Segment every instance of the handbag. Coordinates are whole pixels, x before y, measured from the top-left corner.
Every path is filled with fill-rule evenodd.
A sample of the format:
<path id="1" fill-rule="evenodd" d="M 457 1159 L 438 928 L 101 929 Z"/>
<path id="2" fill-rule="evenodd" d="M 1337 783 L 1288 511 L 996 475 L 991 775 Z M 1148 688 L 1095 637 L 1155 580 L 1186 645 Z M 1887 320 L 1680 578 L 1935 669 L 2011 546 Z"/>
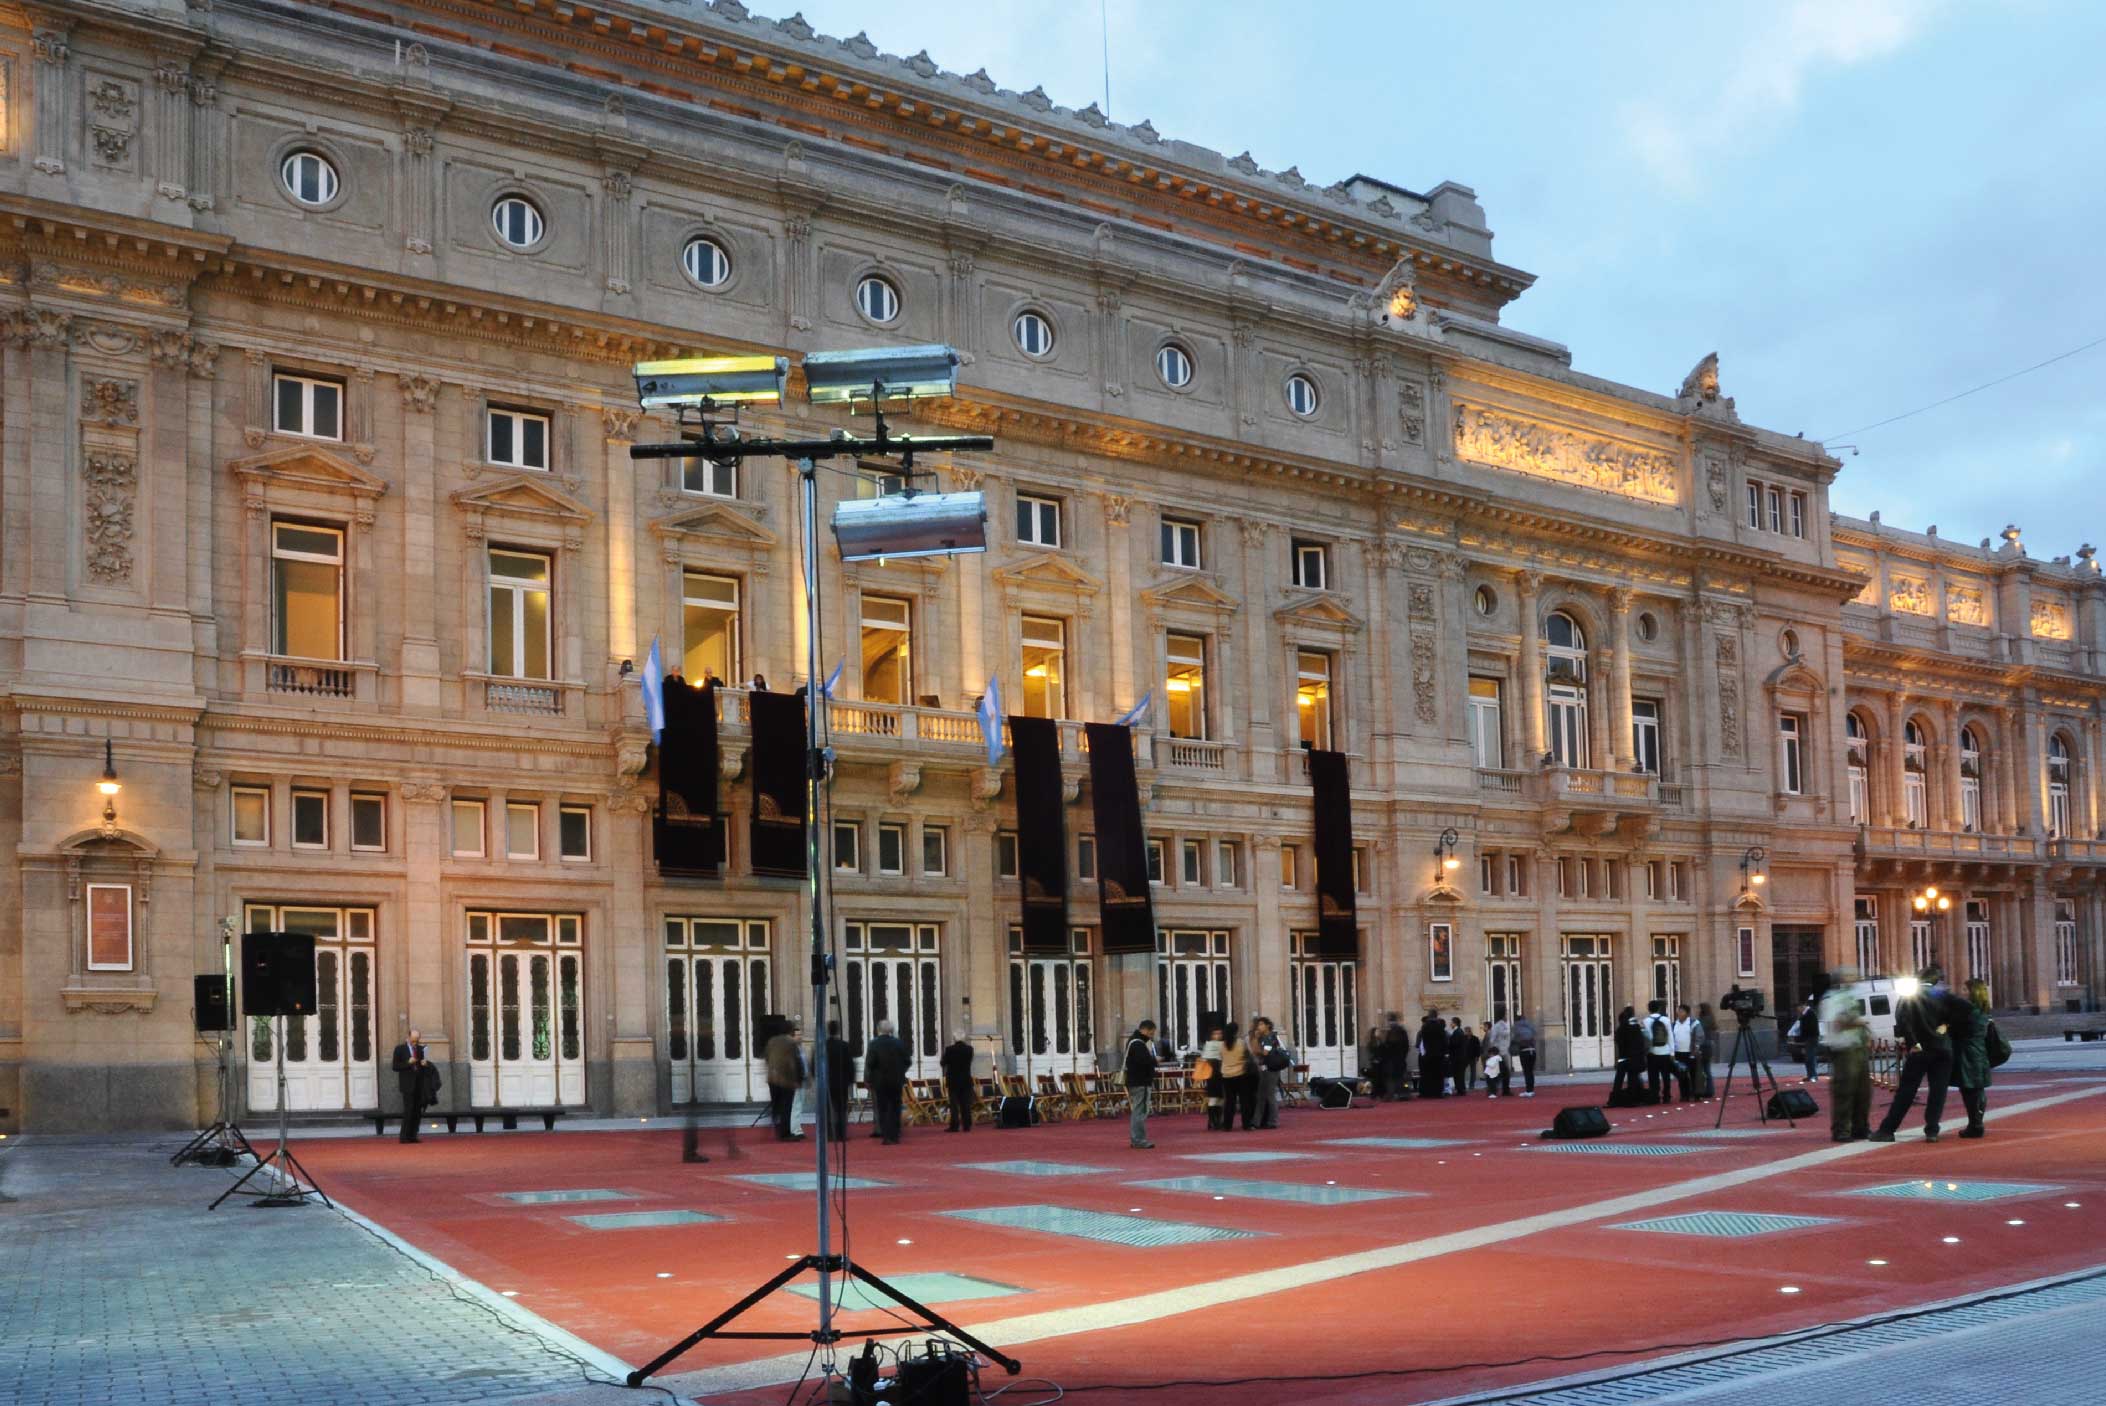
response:
<path id="1" fill-rule="evenodd" d="M 1991 1067 L 2000 1067 L 2012 1057 L 2012 1046 L 1992 1019 L 1988 1023 L 1985 1039 L 1986 1053 Z"/>
<path id="2" fill-rule="evenodd" d="M 1191 1076 L 1192 1083 L 1203 1084 L 1212 1080 L 1217 1074 L 1216 1068 L 1212 1061 L 1202 1058 L 1195 1061 L 1192 1067 Z"/>
<path id="3" fill-rule="evenodd" d="M 1268 1071 L 1276 1073 L 1284 1072 L 1291 1067 L 1291 1060 L 1283 1048 L 1276 1045 L 1265 1051 L 1263 1067 Z"/>

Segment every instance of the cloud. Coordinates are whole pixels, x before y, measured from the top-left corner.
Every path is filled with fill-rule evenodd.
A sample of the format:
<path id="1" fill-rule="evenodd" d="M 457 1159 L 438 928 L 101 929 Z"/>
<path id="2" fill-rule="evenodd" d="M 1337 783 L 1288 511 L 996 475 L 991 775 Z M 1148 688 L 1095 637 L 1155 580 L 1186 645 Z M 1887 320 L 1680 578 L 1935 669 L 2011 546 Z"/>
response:
<path id="1" fill-rule="evenodd" d="M 1776 130 L 1797 108 L 1808 82 L 1826 71 L 1876 61 L 1905 47 L 1923 32 L 1937 0 L 1794 0 L 1789 6 L 1760 8 L 1743 27 L 1686 38 L 1685 48 L 1700 48 L 1702 39 L 1735 57 L 1721 82 L 1707 65 L 1682 65 L 1680 82 L 1669 80 L 1657 91 L 1624 104 L 1619 117 L 1632 154 L 1663 183 L 1681 193 L 1692 193 L 1702 184 L 1701 173 L 1721 152 L 1747 148 L 1749 135 Z"/>

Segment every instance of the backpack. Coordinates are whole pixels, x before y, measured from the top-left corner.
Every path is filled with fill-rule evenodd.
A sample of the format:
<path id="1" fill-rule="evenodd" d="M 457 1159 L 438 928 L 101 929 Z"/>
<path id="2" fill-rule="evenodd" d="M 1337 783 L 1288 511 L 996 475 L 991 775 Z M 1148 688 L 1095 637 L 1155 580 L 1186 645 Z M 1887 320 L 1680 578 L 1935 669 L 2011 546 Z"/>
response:
<path id="1" fill-rule="evenodd" d="M 1649 1034 L 1648 1042 L 1650 1050 L 1658 1052 L 1671 1049 L 1672 1039 L 1668 1025 L 1664 1018 L 1655 1016 L 1648 1020 Z"/>
<path id="2" fill-rule="evenodd" d="M 1994 1021 L 1990 1020 L 1987 1025 L 1985 1040 L 1987 1056 L 1991 1067 L 2000 1067 L 2012 1057 L 2012 1046 Z"/>

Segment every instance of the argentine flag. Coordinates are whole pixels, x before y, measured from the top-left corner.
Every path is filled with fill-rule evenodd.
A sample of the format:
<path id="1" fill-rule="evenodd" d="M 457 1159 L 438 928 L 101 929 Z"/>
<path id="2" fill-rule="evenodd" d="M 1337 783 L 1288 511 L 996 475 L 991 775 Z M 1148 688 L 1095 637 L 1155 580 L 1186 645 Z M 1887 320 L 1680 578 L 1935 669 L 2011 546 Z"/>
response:
<path id="1" fill-rule="evenodd" d="M 979 717 L 986 745 L 987 763 L 990 767 L 999 766 L 1002 752 L 1001 725 L 1002 714 L 998 683 L 995 678 L 990 677 L 978 708 Z"/>
<path id="2" fill-rule="evenodd" d="M 664 723 L 663 671 L 660 641 L 655 635 L 641 673 L 641 686 L 647 722 L 654 742 L 661 742 Z"/>
<path id="3" fill-rule="evenodd" d="M 1148 717 L 1153 703 L 1153 688 L 1125 714 L 1117 720 L 1119 726 L 1137 727 L 1143 724 Z"/>
<path id="4" fill-rule="evenodd" d="M 837 664 L 835 668 L 820 686 L 820 695 L 830 700 L 841 679 L 845 666 L 845 655 Z"/>

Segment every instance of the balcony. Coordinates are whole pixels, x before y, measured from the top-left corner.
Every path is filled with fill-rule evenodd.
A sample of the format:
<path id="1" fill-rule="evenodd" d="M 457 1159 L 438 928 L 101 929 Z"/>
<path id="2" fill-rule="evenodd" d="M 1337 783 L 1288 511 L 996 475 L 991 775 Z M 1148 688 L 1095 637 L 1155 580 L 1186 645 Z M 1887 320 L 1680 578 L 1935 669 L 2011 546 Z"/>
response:
<path id="1" fill-rule="evenodd" d="M 1918 858 L 1943 861 L 2036 861 L 2042 858 L 2042 841 L 2032 837 L 1885 826 L 1861 826 L 1856 848 L 1861 856 L 1885 858 Z"/>
<path id="2" fill-rule="evenodd" d="M 1649 834 L 1657 827 L 1657 813 L 1663 808 L 1681 809 L 1686 796 L 1681 786 L 1666 787 L 1652 774 L 1552 766 L 1538 771 L 1481 768 L 1476 771 L 1478 792 L 1491 801 L 1532 805 L 1541 812 L 1547 833 L 1574 832 L 1593 839 L 1614 830 L 1633 839 Z"/>
<path id="3" fill-rule="evenodd" d="M 1195 771 L 1217 775 L 1228 775 L 1232 753 L 1229 744 L 1219 741 L 1175 737 L 1162 739 L 1166 765 L 1171 769 Z"/>
<path id="4" fill-rule="evenodd" d="M 551 684 L 489 680 L 486 684 L 485 707 L 492 712 L 546 716 L 561 716 L 563 711 L 561 690 Z"/>
<path id="5" fill-rule="evenodd" d="M 274 700 L 302 704 L 322 704 L 340 702 L 373 703 L 377 698 L 378 667 L 373 662 L 323 659 L 246 652 L 242 657 L 244 692 L 267 695 Z"/>
<path id="6" fill-rule="evenodd" d="M 2106 864 L 2106 839 L 2055 838 L 2048 841 L 2048 853 L 2051 860 L 2061 863 Z"/>

